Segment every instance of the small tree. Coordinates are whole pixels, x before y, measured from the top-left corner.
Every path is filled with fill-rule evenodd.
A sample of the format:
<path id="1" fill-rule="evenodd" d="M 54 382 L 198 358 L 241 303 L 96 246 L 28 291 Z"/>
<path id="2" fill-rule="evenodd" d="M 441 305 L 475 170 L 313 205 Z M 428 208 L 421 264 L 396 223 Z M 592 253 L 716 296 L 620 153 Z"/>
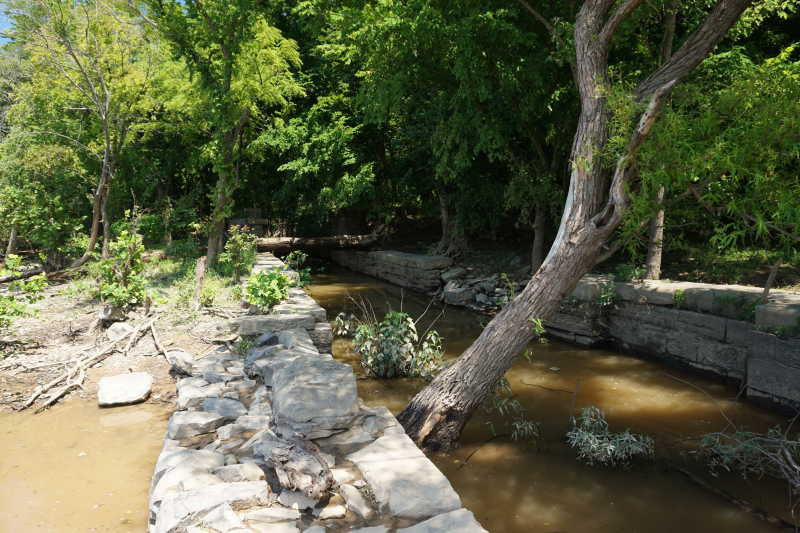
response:
<path id="1" fill-rule="evenodd" d="M 219 257 L 219 262 L 226 265 L 232 270 L 233 278 L 237 284 L 240 280 L 242 275 L 249 271 L 255 261 L 257 237 L 251 232 L 249 227 L 245 226 L 238 226 L 234 225 L 229 230 L 229 238 L 225 245 L 224 251 Z"/>
<path id="2" fill-rule="evenodd" d="M 143 273 L 144 269 L 143 255 L 144 249 L 141 235 L 124 229 L 117 239 L 110 244 L 108 257 L 99 263 L 99 290 L 101 300 L 121 309 L 135 306 L 144 302 L 145 297 L 146 281 Z"/>

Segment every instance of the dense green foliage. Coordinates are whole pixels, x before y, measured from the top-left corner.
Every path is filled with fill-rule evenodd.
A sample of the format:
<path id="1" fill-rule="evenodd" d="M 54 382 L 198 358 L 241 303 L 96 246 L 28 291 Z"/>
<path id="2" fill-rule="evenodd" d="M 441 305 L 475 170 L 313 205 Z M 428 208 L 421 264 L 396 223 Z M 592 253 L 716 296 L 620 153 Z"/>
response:
<path id="1" fill-rule="evenodd" d="M 146 285 L 143 258 L 144 247 L 140 234 L 127 230 L 122 230 L 118 238 L 110 244 L 110 250 L 109 257 L 100 261 L 97 266 L 99 295 L 101 300 L 116 307 L 123 308 L 144 303 Z"/>
<path id="2" fill-rule="evenodd" d="M 323 234 L 402 230 L 406 225 L 442 221 L 440 251 L 456 255 L 478 238 L 529 239 L 532 229 L 549 241 L 560 217 L 578 108 L 573 72 L 572 23 L 579 5 L 532 1 L 544 22 L 519 3 L 494 0 L 308 0 L 293 2 L 144 0 L 137 1 L 3 0 L 10 26 L 0 52 L 0 240 L 17 234 L 17 245 L 42 253 L 49 267 L 62 267 L 102 242 L 106 256 L 115 225 L 133 205 L 144 206 L 139 227 L 147 245 L 181 246 L 192 255 L 222 253 L 226 218 L 264 218 L 269 234 Z M 642 152 L 630 213 L 619 233 L 631 265 L 640 262 L 647 244 L 643 227 L 655 211 L 658 190 L 666 189 L 666 249 L 684 252 L 709 242 L 719 254 L 750 247 L 778 250 L 770 263 L 797 262 L 800 204 L 800 94 L 798 1 L 772 0 L 755 4 L 694 74 L 675 92 Z M 614 114 L 605 160 L 609 165 L 626 143 L 636 108 L 630 93 L 635 81 L 662 61 L 668 1 L 645 2 L 620 28 L 611 51 L 611 78 L 605 94 Z M 699 23 L 708 7 L 707 1 L 679 1 L 673 51 Z"/>
<path id="3" fill-rule="evenodd" d="M 288 297 L 288 290 L 293 284 L 291 279 L 277 269 L 273 269 L 268 271 L 261 271 L 252 275 L 245 286 L 244 293 L 245 300 L 264 313 Z"/>
<path id="4" fill-rule="evenodd" d="M 230 268 L 235 282 L 239 281 L 242 275 L 249 272 L 255 261 L 256 253 L 256 243 L 257 237 L 251 232 L 247 226 L 232 226 L 229 230 L 229 237 L 225 245 L 224 251 L 220 256 L 219 261 Z"/>
<path id="5" fill-rule="evenodd" d="M 430 330 L 421 339 L 417 331 L 415 321 L 405 312 L 388 312 L 380 322 L 369 321 L 359 324 L 355 329 L 353 347 L 360 356 L 362 365 L 369 374 L 380 378 L 417 377 L 430 378 L 439 370 L 443 362 L 443 351 L 439 334 L 434 330 Z"/>

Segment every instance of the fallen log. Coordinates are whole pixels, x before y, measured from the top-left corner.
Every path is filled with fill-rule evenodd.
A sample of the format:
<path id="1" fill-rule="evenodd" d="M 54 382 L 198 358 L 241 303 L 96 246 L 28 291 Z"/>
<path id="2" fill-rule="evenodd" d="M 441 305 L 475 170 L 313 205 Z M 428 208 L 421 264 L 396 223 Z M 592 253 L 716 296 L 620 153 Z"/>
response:
<path id="1" fill-rule="evenodd" d="M 257 243 L 258 251 L 287 251 L 296 249 L 301 250 L 315 250 L 330 249 L 353 248 L 363 248 L 371 246 L 378 242 L 379 236 L 375 234 L 369 234 L 365 235 L 343 235 L 324 237 L 276 237 L 258 238 Z"/>
<path id="2" fill-rule="evenodd" d="M 0 277 L 0 284 L 5 283 L 26 279 L 45 272 L 43 267 L 37 267 L 21 273 Z"/>

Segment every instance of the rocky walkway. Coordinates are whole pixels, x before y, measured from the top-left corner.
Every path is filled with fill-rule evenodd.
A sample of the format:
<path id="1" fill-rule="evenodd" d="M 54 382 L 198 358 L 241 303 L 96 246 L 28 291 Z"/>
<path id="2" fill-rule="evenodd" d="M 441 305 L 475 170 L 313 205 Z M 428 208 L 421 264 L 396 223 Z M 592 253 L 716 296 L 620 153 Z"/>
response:
<path id="1" fill-rule="evenodd" d="M 302 290 L 294 288 L 286 301 L 274 307 L 269 314 L 241 316 L 221 324 L 220 329 L 252 342 L 244 356 L 224 348 L 200 359 L 185 352 L 168 352 L 174 370 L 186 376 L 178 381 L 178 410 L 171 416 L 163 449 L 155 468 L 149 503 L 151 533 L 269 533 L 310 532 L 485 533 L 443 475 L 412 442 L 387 408 L 368 408 L 358 400 L 355 377 L 350 366 L 335 361 L 331 354 L 332 333 L 324 309 Z M 254 271 L 276 268 L 286 271 L 284 264 L 269 253 L 259 255 Z"/>

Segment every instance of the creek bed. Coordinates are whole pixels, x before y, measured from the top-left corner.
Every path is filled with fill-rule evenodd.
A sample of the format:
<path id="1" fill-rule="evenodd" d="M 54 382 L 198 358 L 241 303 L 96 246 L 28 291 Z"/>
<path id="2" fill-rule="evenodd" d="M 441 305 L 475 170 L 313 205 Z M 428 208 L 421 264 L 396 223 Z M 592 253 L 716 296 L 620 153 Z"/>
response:
<path id="1" fill-rule="evenodd" d="M 738 425 L 760 432 L 787 419 L 736 399 L 737 389 L 648 360 L 597 349 L 589 350 L 553 341 L 532 345 L 533 361 L 518 360 L 507 375 L 517 399 L 526 407 L 530 419 L 540 422 L 542 437 L 534 444 L 509 440 L 502 418 L 479 412 L 467 426 L 459 449 L 431 457 L 485 528 L 495 533 L 643 532 L 652 533 L 695 532 L 758 533 L 778 530 L 687 480 L 663 465 L 677 462 L 721 488 L 789 521 L 786 486 L 771 480 L 743 480 L 731 474 L 712 479 L 707 470 L 686 457 L 702 434 L 723 429 L 726 423 L 720 408 Z M 634 431 L 648 433 L 655 437 L 657 460 L 653 463 L 636 463 L 628 471 L 581 465 L 563 440 L 573 413 L 591 404 L 604 409 L 613 431 L 629 427 Z M 327 273 L 315 276 L 309 292 L 334 318 L 340 311 L 353 309 L 349 297 L 369 301 L 380 317 L 387 309 L 407 311 L 413 318 L 421 315 L 429 303 L 428 298 L 344 269 L 331 266 Z M 381 380 L 366 377 L 348 339 L 336 339 L 333 347 L 334 357 L 353 366 L 359 378 L 359 396 L 369 405 L 385 405 L 397 414 L 425 383 L 415 379 Z M 475 339 L 488 318 L 460 309 L 433 306 L 418 326 L 421 333 L 436 316 L 435 327 L 443 337 L 447 357 L 456 357 Z"/>

